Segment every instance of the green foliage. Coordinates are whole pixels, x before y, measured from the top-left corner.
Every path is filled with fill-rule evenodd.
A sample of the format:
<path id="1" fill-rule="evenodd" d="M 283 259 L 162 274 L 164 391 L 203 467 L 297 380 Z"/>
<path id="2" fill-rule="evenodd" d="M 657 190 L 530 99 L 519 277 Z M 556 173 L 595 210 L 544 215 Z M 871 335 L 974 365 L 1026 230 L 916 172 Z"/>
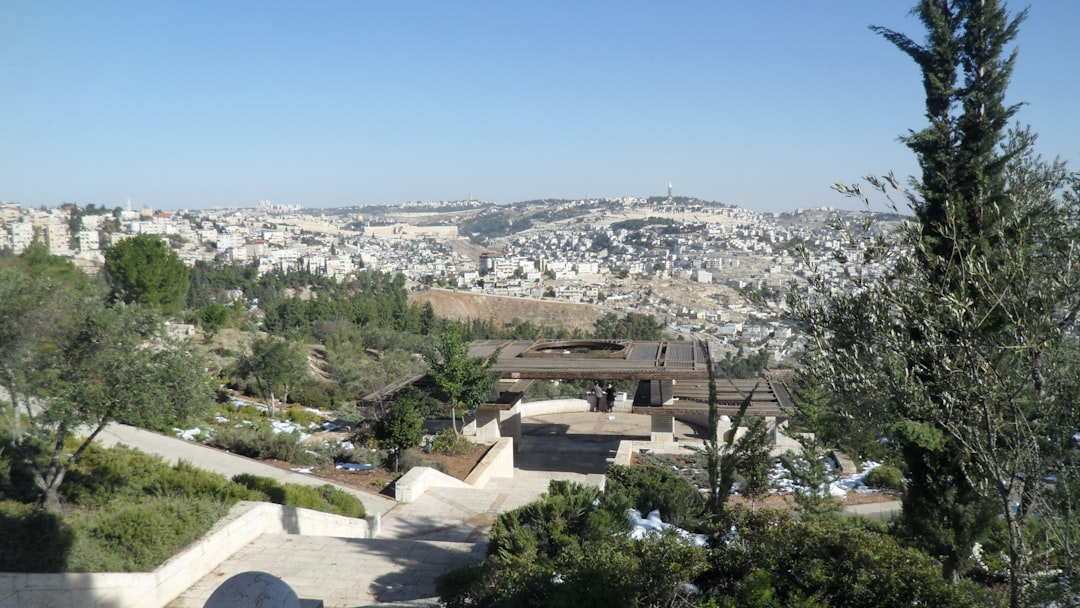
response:
<path id="1" fill-rule="evenodd" d="M 477 445 L 463 436 L 455 434 L 444 429 L 436 434 L 432 440 L 431 445 L 431 450 L 433 453 L 444 454 L 454 456 L 466 453 Z"/>
<path id="2" fill-rule="evenodd" d="M 6 571 L 149 571 L 210 529 L 238 500 L 272 500 L 281 504 L 310 508 L 351 517 L 364 517 L 364 507 L 356 497 L 331 486 L 315 487 L 282 485 L 269 478 L 238 476 L 236 483 L 182 461 L 171 467 L 159 458 L 124 447 L 108 449 L 90 447 L 63 487 L 66 510 L 64 517 L 24 504 L 0 501 L 0 569 Z"/>
<path id="3" fill-rule="evenodd" d="M 639 313 L 630 313 L 621 317 L 614 313 L 607 313 L 595 322 L 595 338 L 600 339 L 639 340 L 658 340 L 661 336 L 661 326 L 653 315 L 647 315 Z"/>
<path id="4" fill-rule="evenodd" d="M 864 479 L 864 483 L 869 487 L 874 488 L 899 491 L 903 489 L 903 477 L 902 473 L 898 468 L 887 465 L 879 465 L 867 473 Z"/>
<path id="5" fill-rule="evenodd" d="M 95 446 L 86 451 L 77 468 L 72 470 L 63 489 L 63 496 L 68 503 L 86 507 L 99 507 L 119 499 L 137 499 L 145 496 L 209 498 L 231 505 L 241 500 L 253 500 L 257 498 L 218 474 L 196 468 L 185 460 L 171 466 L 159 458 L 122 446 L 104 449 Z"/>
<path id="6" fill-rule="evenodd" d="M 233 477 L 233 481 L 265 496 L 272 502 L 286 506 L 310 509 L 355 518 L 363 518 L 366 514 L 364 506 L 358 498 L 340 489 L 328 484 L 320 486 L 304 485 L 288 483 L 282 484 L 271 478 L 248 474 L 240 474 Z"/>
<path id="7" fill-rule="evenodd" d="M 278 504 L 283 504 L 285 500 L 285 492 L 282 484 L 272 478 L 246 473 L 241 473 L 233 477 L 232 481 L 261 494 L 265 499 Z"/>
<path id="8" fill-rule="evenodd" d="M 463 329 L 459 324 L 447 324 L 431 362 L 431 369 L 430 373 L 435 383 L 435 396 L 451 407 L 455 416 L 454 433 L 458 432 L 456 424 L 456 411 L 460 406 L 472 410 L 487 400 L 497 380 L 497 376 L 490 370 L 496 359 L 497 353 L 488 358 L 478 357 L 469 357 L 468 352 L 469 346 L 462 336 Z"/>
<path id="9" fill-rule="evenodd" d="M 305 428 L 319 428 L 325 420 L 323 416 L 317 412 L 311 411 L 307 409 L 296 407 L 286 409 L 283 415 L 284 420 L 293 422 Z"/>
<path id="10" fill-rule="evenodd" d="M 351 401 L 345 396 L 345 392 L 339 384 L 312 377 L 306 377 L 290 389 L 290 400 L 294 403 L 323 411 L 330 411 Z M 318 422 L 309 417 L 305 417 L 307 422 Z M 286 413 L 287 416 L 297 408 L 290 408 Z"/>
<path id="11" fill-rule="evenodd" d="M 0 281 L 0 371 L 0 380 L 20 411 L 26 411 L 29 401 L 37 401 L 31 427 L 22 429 L 22 418 L 12 419 L 12 451 L 38 473 L 33 476 L 44 506 L 59 510 L 58 490 L 68 470 L 74 465 L 96 432 L 111 420 L 153 428 L 163 428 L 186 418 L 209 404 L 214 390 L 201 356 L 188 345 L 169 339 L 158 316 L 137 306 L 108 307 L 94 289 L 78 290 L 43 276 L 14 273 Z M 81 425 L 89 429 L 86 440 L 66 453 L 63 449 L 66 436 Z"/>
<path id="12" fill-rule="evenodd" d="M 607 492 L 624 500 L 643 514 L 659 509 L 663 521 L 685 529 L 700 529 L 706 512 L 705 500 L 695 485 L 677 472 L 667 469 L 654 466 L 634 466 L 612 465 L 607 472 Z"/>
<path id="13" fill-rule="evenodd" d="M 181 310 L 188 285 L 188 269 L 162 239 L 152 235 L 140 235 L 120 241 L 104 250 L 105 260 L 104 273 L 112 291 L 112 299 L 130 304 L 141 304 L 158 310 L 165 314 L 173 314 Z"/>
<path id="14" fill-rule="evenodd" d="M 752 354 L 745 355 L 741 347 L 734 357 L 730 352 L 726 353 L 724 359 L 716 362 L 717 374 L 720 378 L 737 379 L 755 378 L 763 371 L 768 368 L 769 360 L 769 352 L 763 348 Z"/>
<path id="15" fill-rule="evenodd" d="M 817 518 L 799 521 L 791 513 L 767 510 L 737 512 L 727 525 L 734 531 L 732 536 L 711 546 L 709 571 L 698 580 L 703 592 L 728 606 L 817 606 L 835 608 L 875 606 L 885 608 L 919 605 L 946 607 L 969 607 L 993 605 L 991 598 L 968 585 L 950 586 L 941 579 L 937 562 L 915 549 L 903 547 L 879 528 L 856 519 L 840 518 Z"/>
<path id="16" fill-rule="evenodd" d="M 3 500 L 0 504 L 0 572 L 61 572 L 65 570 L 75 535 L 68 524 L 57 514 L 34 508 L 29 505 Z"/>
<path id="17" fill-rule="evenodd" d="M 235 374 L 241 378 L 253 378 L 259 394 L 267 404 L 271 418 L 276 417 L 278 397 L 283 403 L 287 403 L 290 389 L 304 379 L 308 371 L 308 363 L 306 355 L 301 345 L 272 336 L 259 335 L 252 340 L 249 353 L 242 356 L 236 361 Z"/>
<path id="18" fill-rule="evenodd" d="M 375 427 L 375 436 L 380 446 L 390 451 L 395 463 L 395 471 L 400 471 L 401 454 L 406 450 L 418 446 L 423 436 L 422 428 L 423 420 L 417 409 L 416 404 L 413 400 L 406 398 L 399 398 L 391 403 L 383 417 L 378 420 Z"/>
<path id="19" fill-rule="evenodd" d="M 211 302 L 198 310 L 198 318 L 207 340 L 210 340 L 218 331 L 226 326 L 229 320 L 230 314 L 229 309 L 222 305 L 215 302 Z"/>
<path id="20" fill-rule="evenodd" d="M 229 507 L 223 503 L 209 498 L 193 497 L 149 497 L 139 501 L 110 501 L 100 512 L 92 513 L 81 512 L 72 517 L 72 525 L 76 532 L 76 539 L 67 570 L 74 572 L 142 572 L 151 570 L 164 562 L 182 548 L 200 537 L 228 512 Z"/>
<path id="21" fill-rule="evenodd" d="M 500 516 L 493 525 L 486 563 L 447 574 L 437 581 L 437 590 L 448 607 L 526 607 L 599 606 L 603 607 L 687 605 L 692 599 L 682 584 L 694 580 L 707 566 L 705 550 L 687 543 L 673 535 L 661 535 L 634 541 L 628 537 L 627 503 L 617 497 L 601 493 L 596 488 L 565 482 L 552 482 L 548 493 L 535 502 Z"/>
<path id="22" fill-rule="evenodd" d="M 318 464 L 323 461 L 322 457 L 301 444 L 299 435 L 295 433 L 276 433 L 269 427 L 251 427 L 243 426 L 238 428 L 231 427 L 219 429 L 211 439 L 208 445 L 251 458 L 280 460 L 303 466 Z"/>

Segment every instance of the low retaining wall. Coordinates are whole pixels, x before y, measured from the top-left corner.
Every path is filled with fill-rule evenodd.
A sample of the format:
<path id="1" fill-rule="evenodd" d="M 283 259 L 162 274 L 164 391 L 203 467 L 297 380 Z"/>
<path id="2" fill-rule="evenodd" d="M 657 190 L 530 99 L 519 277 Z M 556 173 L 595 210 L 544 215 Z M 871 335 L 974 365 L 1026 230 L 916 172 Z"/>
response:
<path id="1" fill-rule="evenodd" d="M 413 502 L 431 487 L 484 488 L 492 478 L 503 477 L 513 477 L 514 461 L 513 439 L 509 438 L 500 438 L 489 449 L 482 460 L 478 463 L 464 481 L 462 481 L 429 467 L 414 467 L 395 482 L 395 500 L 399 502 Z"/>
<path id="2" fill-rule="evenodd" d="M 0 573 L 0 607 L 17 607 L 82 608 L 89 607 L 128 608 L 162 608 L 209 573 L 240 549 L 263 534 L 296 534 L 361 538 L 370 538 L 372 526 L 378 522 L 344 517 L 310 510 L 258 502 L 242 502 L 234 506 L 229 515 L 203 537 L 153 571 L 145 573 Z"/>
<path id="3" fill-rule="evenodd" d="M 520 403 L 516 406 L 522 417 L 528 417 L 549 414 L 580 412 L 588 412 L 590 408 L 589 402 L 585 399 L 560 399 L 552 400 Z"/>
<path id="4" fill-rule="evenodd" d="M 492 478 L 512 478 L 514 474 L 514 443 L 512 438 L 505 437 L 498 440 L 488 451 L 483 458 L 474 468 L 467 477 L 465 482 L 472 487 L 479 488 L 484 488 Z"/>

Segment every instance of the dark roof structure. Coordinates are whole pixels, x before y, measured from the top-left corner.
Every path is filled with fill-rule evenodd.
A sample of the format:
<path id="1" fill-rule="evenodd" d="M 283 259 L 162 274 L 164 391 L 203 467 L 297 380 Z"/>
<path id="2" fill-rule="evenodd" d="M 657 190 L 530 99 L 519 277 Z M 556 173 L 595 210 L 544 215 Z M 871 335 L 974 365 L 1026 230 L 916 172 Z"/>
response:
<path id="1" fill-rule="evenodd" d="M 671 402 L 661 406 L 650 406 L 635 398 L 635 413 L 707 413 L 709 396 L 707 359 L 702 343 L 685 341 L 587 340 L 541 340 L 535 341 L 483 340 L 470 343 L 470 356 L 497 357 L 492 369 L 506 380 L 630 379 L 654 381 L 672 381 Z M 792 405 L 789 392 L 782 382 L 763 377 L 755 379 L 716 379 L 717 403 L 721 414 L 733 414 L 747 397 L 752 398 L 748 414 L 764 416 L 787 416 Z"/>

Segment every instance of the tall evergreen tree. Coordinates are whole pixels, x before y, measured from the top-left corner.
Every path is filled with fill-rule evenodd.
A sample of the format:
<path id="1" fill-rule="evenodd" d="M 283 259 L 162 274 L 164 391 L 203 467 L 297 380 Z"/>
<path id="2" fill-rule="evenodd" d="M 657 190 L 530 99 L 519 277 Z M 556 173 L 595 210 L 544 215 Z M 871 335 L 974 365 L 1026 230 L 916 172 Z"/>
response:
<path id="1" fill-rule="evenodd" d="M 878 429 L 901 449 L 908 481 L 901 526 L 907 536 L 942 561 L 944 578 L 954 582 L 973 568 L 986 569 L 974 556 L 999 521 L 1007 538 L 1001 539 L 1004 568 L 989 575 L 1007 577 L 1011 607 L 1022 605 L 1053 561 L 1032 551 L 1026 531 L 1036 512 L 1048 525 L 1062 513 L 1046 501 L 1047 488 L 1041 476 L 1058 469 L 1061 461 L 1048 458 L 1062 442 L 1062 429 L 1075 429 L 1078 420 L 1070 395 L 1075 394 L 1077 372 L 1066 363 L 1077 342 L 1071 328 L 1080 314 L 1080 296 L 1073 287 L 1080 281 L 1080 209 L 1075 198 L 1057 196 L 1077 183 L 1060 164 L 1044 162 L 1032 153 L 1033 136 L 1025 131 L 1005 132 L 1017 106 L 1006 106 L 1003 99 L 1016 54 L 1004 54 L 1026 13 L 1010 20 L 1002 2 L 994 0 L 923 0 L 914 9 L 929 32 L 925 46 L 885 28 L 873 28 L 915 59 L 922 70 L 930 126 L 904 139 L 918 157 L 923 173 L 907 197 L 919 221 L 899 232 L 900 252 L 881 242 L 864 254 L 888 270 L 882 279 L 824 291 L 821 306 L 794 303 L 809 332 L 808 364 L 834 397 L 839 416 Z M 893 177 L 867 180 L 873 188 L 887 195 L 902 189 Z M 842 192 L 865 199 L 860 187 L 839 187 Z"/>
<path id="2" fill-rule="evenodd" d="M 993 229 L 1012 206 L 1004 191 L 1004 167 L 1008 159 L 1000 150 L 1008 124 L 1020 106 L 1005 104 L 1005 94 L 1016 58 L 1016 49 L 1003 56 L 1027 13 L 1025 9 L 1010 20 L 1004 3 L 997 0 L 921 0 L 913 10 L 927 30 L 926 43 L 918 44 L 905 35 L 881 26 L 870 26 L 913 59 L 922 72 L 928 126 L 902 138 L 918 159 L 922 173 L 914 188 L 919 197 L 911 200 L 932 253 L 945 260 L 998 244 Z"/>

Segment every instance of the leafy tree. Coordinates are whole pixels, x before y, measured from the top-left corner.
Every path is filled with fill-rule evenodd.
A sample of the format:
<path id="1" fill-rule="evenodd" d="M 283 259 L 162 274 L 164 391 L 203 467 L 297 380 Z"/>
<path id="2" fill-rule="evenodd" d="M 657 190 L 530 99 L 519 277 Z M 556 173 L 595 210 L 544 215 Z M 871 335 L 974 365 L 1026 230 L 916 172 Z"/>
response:
<path id="1" fill-rule="evenodd" d="M 654 316 L 637 313 L 630 313 L 621 317 L 614 313 L 607 313 L 595 322 L 595 337 L 599 339 L 642 340 L 658 340 L 661 336 L 661 327 Z"/>
<path id="2" fill-rule="evenodd" d="M 198 314 L 200 323 L 203 328 L 205 338 L 208 343 L 213 337 L 213 336 L 228 323 L 230 313 L 228 308 L 218 303 L 210 303 L 199 310 Z"/>
<path id="3" fill-rule="evenodd" d="M 487 401 L 498 378 L 490 369 L 497 359 L 497 353 L 488 358 L 480 357 L 469 357 L 468 352 L 469 345 L 462 338 L 462 327 L 456 323 L 450 323 L 445 327 L 437 348 L 437 352 L 430 356 L 431 375 L 435 383 L 435 396 L 446 403 L 451 409 L 453 426 L 455 434 L 459 432 L 456 421 L 457 408 L 461 407 L 472 410 Z"/>
<path id="4" fill-rule="evenodd" d="M 288 402 L 289 390 L 307 375 L 308 367 L 307 358 L 301 345 L 272 336 L 256 336 L 252 341 L 249 353 L 242 356 L 237 360 L 235 371 L 240 378 L 253 378 L 259 393 L 266 403 L 271 419 L 277 416 L 278 396 L 283 404 Z"/>
<path id="5" fill-rule="evenodd" d="M 15 406 L 12 412 L 12 453 L 29 467 L 42 506 L 54 512 L 60 508 L 59 489 L 69 471 L 108 422 L 117 421 L 156 428 L 181 420 L 211 399 L 212 387 L 200 357 L 189 346 L 169 340 L 158 318 L 140 307 L 109 308 L 95 291 L 79 291 L 42 277 L 19 277 L 2 270 L 0 297 L 10 289 L 24 293 L 19 297 L 1 297 L 0 326 L 4 328 L 3 380 Z M 72 450 L 68 442 L 75 433 L 85 434 Z M 20 333 L 11 329 L 20 325 L 26 330 Z"/>
<path id="6" fill-rule="evenodd" d="M 380 446 L 389 450 L 392 455 L 395 471 L 400 471 L 401 456 L 405 450 L 417 446 L 423 438 L 422 424 L 423 418 L 419 411 L 417 403 L 420 396 L 406 393 L 399 394 L 376 425 L 375 430 L 375 436 Z"/>
<path id="7" fill-rule="evenodd" d="M 151 235 L 140 235 L 121 241 L 105 249 L 105 276 L 112 290 L 112 299 L 130 304 L 142 304 L 168 314 L 176 313 L 181 309 L 188 286 L 188 269 L 162 239 Z"/>

